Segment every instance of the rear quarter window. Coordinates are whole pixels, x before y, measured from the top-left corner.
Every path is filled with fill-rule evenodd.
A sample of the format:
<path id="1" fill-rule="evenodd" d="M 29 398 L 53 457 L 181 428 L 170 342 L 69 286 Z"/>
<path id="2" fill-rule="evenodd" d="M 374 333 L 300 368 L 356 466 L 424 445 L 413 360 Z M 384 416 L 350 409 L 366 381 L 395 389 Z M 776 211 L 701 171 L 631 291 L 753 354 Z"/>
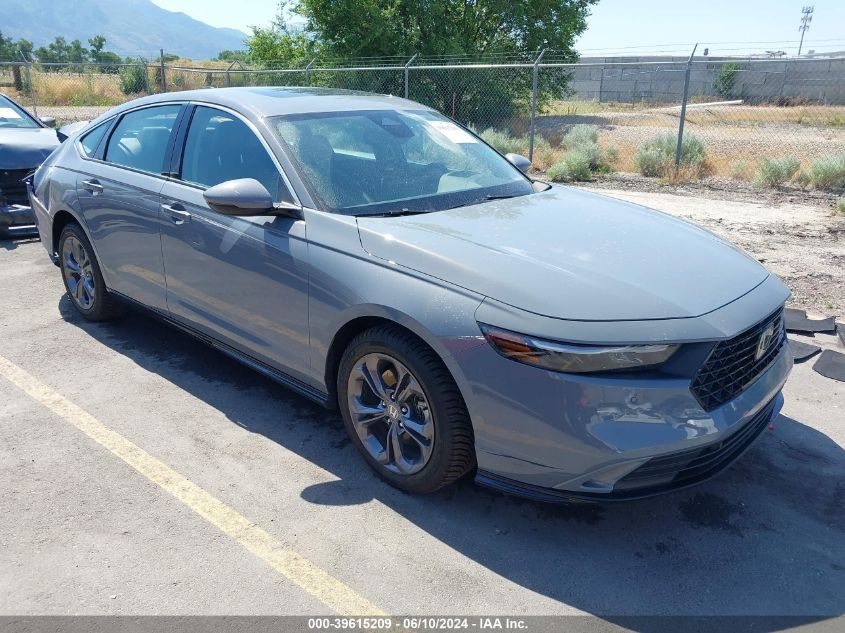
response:
<path id="1" fill-rule="evenodd" d="M 82 136 L 79 142 L 84 155 L 90 157 L 94 155 L 99 144 L 107 130 L 111 122 L 110 120 L 97 126 Z"/>

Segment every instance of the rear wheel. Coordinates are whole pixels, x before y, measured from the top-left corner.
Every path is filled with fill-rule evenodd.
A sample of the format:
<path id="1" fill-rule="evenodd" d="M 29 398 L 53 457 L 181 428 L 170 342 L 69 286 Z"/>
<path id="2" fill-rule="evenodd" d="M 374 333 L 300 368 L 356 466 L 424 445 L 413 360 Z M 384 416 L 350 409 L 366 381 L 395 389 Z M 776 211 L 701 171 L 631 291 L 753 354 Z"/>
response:
<path id="1" fill-rule="evenodd" d="M 468 413 L 456 384 L 438 356 L 418 338 L 395 326 L 377 326 L 357 336 L 349 345 L 340 362 L 337 384 L 338 401 L 348 434 L 366 461 L 379 475 L 397 488 L 414 493 L 432 492 L 457 480 L 475 466 L 472 429 Z"/>
<path id="2" fill-rule="evenodd" d="M 63 229 L 59 239 L 58 251 L 64 284 L 72 304 L 83 317 L 91 321 L 104 321 L 114 319 L 122 314 L 123 307 L 119 300 L 107 291 L 100 269 L 89 240 L 80 226 L 75 223 L 70 223 Z"/>

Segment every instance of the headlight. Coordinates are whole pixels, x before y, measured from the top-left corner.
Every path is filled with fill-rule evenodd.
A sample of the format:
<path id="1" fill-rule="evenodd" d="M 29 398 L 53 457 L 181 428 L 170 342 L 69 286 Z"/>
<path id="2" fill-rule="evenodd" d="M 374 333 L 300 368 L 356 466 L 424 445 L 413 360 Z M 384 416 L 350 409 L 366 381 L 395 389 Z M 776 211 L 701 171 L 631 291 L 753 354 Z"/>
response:
<path id="1" fill-rule="evenodd" d="M 614 346 L 599 346 L 563 343 L 539 339 L 486 325 L 479 324 L 486 339 L 501 355 L 516 361 L 554 371 L 573 373 L 588 373 L 650 368 L 662 364 L 672 356 L 678 348 L 677 344 L 624 345 Z"/>

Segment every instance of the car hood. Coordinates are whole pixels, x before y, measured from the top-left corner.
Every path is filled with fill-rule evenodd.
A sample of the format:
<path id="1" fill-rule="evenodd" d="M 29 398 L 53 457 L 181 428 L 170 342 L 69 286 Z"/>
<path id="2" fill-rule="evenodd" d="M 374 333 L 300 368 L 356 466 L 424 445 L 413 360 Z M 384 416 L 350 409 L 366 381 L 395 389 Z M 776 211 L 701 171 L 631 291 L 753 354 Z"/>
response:
<path id="1" fill-rule="evenodd" d="M 545 316 L 576 320 L 638 320 L 694 317 L 715 310 L 749 292 L 767 278 L 768 272 L 749 256 L 706 231 L 665 214 L 636 205 L 579 190 L 556 186 L 546 192 L 433 213 L 395 217 L 358 217 L 358 224 L 362 247 L 372 255 L 443 280 L 519 308 Z"/>
<path id="2" fill-rule="evenodd" d="M 25 169 L 38 167 L 60 143 L 55 130 L 48 128 L 0 128 L 0 169 Z"/>

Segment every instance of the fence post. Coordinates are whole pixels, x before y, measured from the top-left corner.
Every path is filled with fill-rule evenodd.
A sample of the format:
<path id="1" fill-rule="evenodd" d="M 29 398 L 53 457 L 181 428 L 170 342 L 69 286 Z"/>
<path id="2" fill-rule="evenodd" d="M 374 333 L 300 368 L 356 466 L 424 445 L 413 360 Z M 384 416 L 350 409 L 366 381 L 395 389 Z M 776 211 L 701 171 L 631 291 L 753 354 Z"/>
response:
<path id="1" fill-rule="evenodd" d="M 163 49 L 160 49 L 160 69 L 161 79 L 160 84 L 161 92 L 167 92 L 166 76 L 165 71 L 165 61 Z"/>
<path id="2" fill-rule="evenodd" d="M 144 85 L 146 94 L 148 95 L 152 94 L 150 87 L 149 77 L 150 73 L 150 69 L 147 60 L 139 57 L 139 65 L 141 65 L 143 69 L 144 75 Z"/>
<path id="3" fill-rule="evenodd" d="M 311 68 L 312 64 L 314 63 L 315 59 L 312 59 L 307 65 L 305 69 L 305 80 L 306 86 L 310 86 Z"/>
<path id="4" fill-rule="evenodd" d="M 417 58 L 418 54 L 414 54 L 408 61 L 404 66 L 404 98 L 407 99 L 409 98 L 409 69 L 414 60 Z"/>
<path id="5" fill-rule="evenodd" d="M 243 67 L 238 60 L 235 60 L 230 63 L 225 72 L 226 76 L 226 86 L 231 88 L 231 79 L 230 72 L 236 63 L 242 69 Z"/>
<path id="6" fill-rule="evenodd" d="M 535 128 L 537 104 L 539 76 L 539 65 L 547 49 L 543 48 L 535 60 L 532 69 L 532 82 L 531 105 L 530 121 L 529 142 L 529 160 L 533 161 L 535 134 Z"/>
<path id="7" fill-rule="evenodd" d="M 31 67 L 31 62 L 22 51 L 18 51 L 24 62 L 24 70 L 27 84 L 29 91 L 34 116 L 38 117 L 37 108 L 37 100 L 35 87 L 32 80 Z"/>
<path id="8" fill-rule="evenodd" d="M 675 158 L 675 174 L 677 175 L 680 165 L 682 153 L 682 145 L 685 121 L 685 116 L 688 98 L 689 86 L 690 82 L 691 66 L 698 44 L 696 43 L 691 53 L 686 66 L 684 85 L 680 116 L 678 134 Z"/>

